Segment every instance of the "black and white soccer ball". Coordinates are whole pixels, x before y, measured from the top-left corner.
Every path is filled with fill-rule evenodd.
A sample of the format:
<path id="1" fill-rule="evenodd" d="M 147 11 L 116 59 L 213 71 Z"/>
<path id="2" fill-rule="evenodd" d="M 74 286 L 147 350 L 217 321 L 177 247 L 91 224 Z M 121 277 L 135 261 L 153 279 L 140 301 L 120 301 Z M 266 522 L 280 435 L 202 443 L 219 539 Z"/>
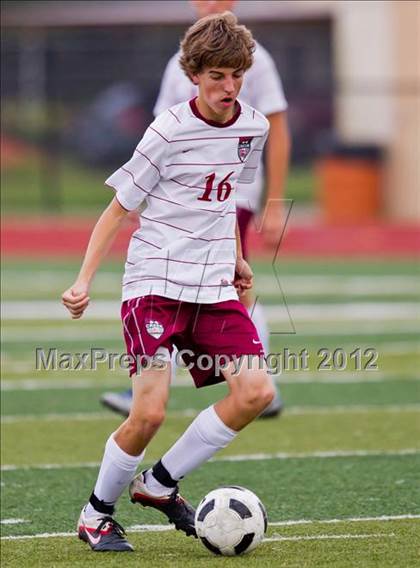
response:
<path id="1" fill-rule="evenodd" d="M 229 556 L 233 556 L 249 552 L 257 547 L 262 540 L 267 529 L 267 516 L 265 508 L 257 496 L 248 489 L 238 486 L 230 486 L 216 489 L 207 494 L 198 505 L 195 517 L 195 523 L 197 534 L 203 544 L 215 554 Z"/>

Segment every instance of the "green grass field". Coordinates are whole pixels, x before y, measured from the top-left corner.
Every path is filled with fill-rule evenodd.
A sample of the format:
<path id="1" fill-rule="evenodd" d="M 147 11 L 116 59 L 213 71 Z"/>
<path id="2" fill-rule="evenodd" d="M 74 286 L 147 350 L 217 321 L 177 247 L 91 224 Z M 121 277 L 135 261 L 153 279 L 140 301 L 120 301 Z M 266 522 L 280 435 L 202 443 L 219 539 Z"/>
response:
<path id="1" fill-rule="evenodd" d="M 88 215 L 97 215 L 99 211 L 103 209 L 111 198 L 112 192 L 104 186 L 104 181 L 112 173 L 112 169 L 89 168 L 80 163 L 65 156 L 55 157 L 53 163 L 47 162 L 41 153 L 39 157 L 28 157 L 23 165 L 1 169 L 1 175 L 2 191 L 0 195 L 1 199 L 1 207 L 3 214 L 30 214 L 43 213 L 50 211 L 67 214 Z M 315 184 L 314 174 L 310 166 L 293 166 L 288 176 L 287 187 L 287 198 L 292 199 L 297 203 L 310 203 L 314 200 Z"/>
<path id="2" fill-rule="evenodd" d="M 120 501 L 117 518 L 124 525 L 137 552 L 122 557 L 125 566 L 246 566 L 363 568 L 414 567 L 420 564 L 420 366 L 418 269 L 412 261 L 351 261 L 329 262 L 280 260 L 276 268 L 284 296 L 269 264 L 255 263 L 256 286 L 261 302 L 265 304 L 271 331 L 271 351 L 280 354 L 308 351 L 308 366 L 293 368 L 289 357 L 289 368 L 277 377 L 286 406 L 280 419 L 254 422 L 232 444 L 182 483 L 183 494 L 196 504 L 206 492 L 222 484 L 241 484 L 256 492 L 268 508 L 269 526 L 266 540 L 251 555 L 233 559 L 213 557 L 202 545 L 170 529 L 158 513 L 132 505 L 125 494 Z M 121 555 L 96 555 L 74 536 L 79 510 L 91 492 L 106 438 L 119 423 L 119 418 L 101 407 L 98 398 L 104 390 L 125 388 L 129 381 L 124 371 L 108 371 L 103 363 L 94 370 L 35 370 L 35 348 L 54 348 L 71 354 L 97 347 L 110 352 L 124 352 L 117 310 L 122 264 L 109 261 L 99 273 L 92 294 L 93 304 L 85 319 L 75 322 L 66 318 L 57 298 L 73 280 L 79 264 L 68 260 L 40 262 L 8 261 L 3 264 L 2 391 L 2 512 L 2 564 L 9 567 L 121 565 Z M 224 394 L 224 385 L 196 391 L 183 371 L 173 385 L 166 423 L 148 449 L 146 463 L 152 463 L 179 436 L 197 412 Z M 350 354 L 360 348 L 359 368 Z M 326 352 L 331 355 L 322 369 L 322 354 Z"/>

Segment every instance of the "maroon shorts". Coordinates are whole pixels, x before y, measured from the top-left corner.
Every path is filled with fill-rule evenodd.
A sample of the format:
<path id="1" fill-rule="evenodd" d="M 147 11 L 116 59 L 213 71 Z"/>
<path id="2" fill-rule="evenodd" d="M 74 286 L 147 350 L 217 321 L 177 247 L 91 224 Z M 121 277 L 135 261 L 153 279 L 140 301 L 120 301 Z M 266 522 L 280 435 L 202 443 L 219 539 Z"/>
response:
<path id="1" fill-rule="evenodd" d="M 246 309 L 238 300 L 231 300 L 210 304 L 200 304 L 183 302 L 156 295 L 148 295 L 123 302 L 121 310 L 127 352 L 135 361 L 130 368 L 130 376 L 136 373 L 138 361 L 144 356 L 152 358 L 159 347 L 166 347 L 171 354 L 174 346 L 180 351 L 189 350 L 181 357 L 188 366 L 196 387 L 200 387 L 224 381 L 222 373 L 217 374 L 210 358 L 214 361 L 216 357 L 230 359 L 244 355 L 265 355 L 255 327 Z M 197 364 L 199 357 L 205 364 L 206 369 L 201 368 Z"/>

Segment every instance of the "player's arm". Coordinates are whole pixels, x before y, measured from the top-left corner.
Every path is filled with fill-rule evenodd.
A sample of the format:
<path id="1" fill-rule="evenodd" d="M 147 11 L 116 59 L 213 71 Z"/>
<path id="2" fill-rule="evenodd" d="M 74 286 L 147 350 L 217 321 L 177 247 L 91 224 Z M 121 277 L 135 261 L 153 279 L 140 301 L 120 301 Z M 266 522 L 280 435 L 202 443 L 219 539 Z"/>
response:
<path id="1" fill-rule="evenodd" d="M 162 137 L 150 126 L 144 134 L 129 161 L 118 169 L 104 183 L 116 191 L 116 196 L 111 202 L 98 221 L 92 233 L 78 278 L 71 288 L 65 291 L 62 297 L 63 303 L 69 310 L 74 320 L 81 317 L 89 302 L 89 287 L 95 273 L 105 255 L 109 249 L 118 231 L 129 212 L 137 209 L 158 183 L 163 166 L 167 145 L 162 145 Z M 161 122 L 154 121 L 153 125 L 162 128 Z"/>
<path id="2" fill-rule="evenodd" d="M 263 227 L 262 228 L 264 237 L 269 244 L 276 244 L 281 233 L 283 213 L 281 200 L 284 195 L 284 189 L 289 163 L 291 144 L 287 120 L 286 111 L 269 114 L 267 118 L 271 124 L 266 146 L 266 182 L 267 184 Z"/>
<path id="3" fill-rule="evenodd" d="M 116 235 L 128 213 L 128 211 L 122 207 L 116 198 L 114 197 L 97 222 L 92 232 L 82 265 L 78 276 L 74 284 L 62 294 L 62 302 L 69 311 L 73 320 L 81 317 L 89 303 L 89 289 L 93 278 L 101 262 L 105 256 L 114 240 Z"/>
<path id="4" fill-rule="evenodd" d="M 235 232 L 236 240 L 236 254 L 235 277 L 233 283 L 239 295 L 243 295 L 247 289 L 252 288 L 253 282 L 253 273 L 248 263 L 243 257 L 241 241 L 239 227 L 237 221 L 236 224 Z"/>

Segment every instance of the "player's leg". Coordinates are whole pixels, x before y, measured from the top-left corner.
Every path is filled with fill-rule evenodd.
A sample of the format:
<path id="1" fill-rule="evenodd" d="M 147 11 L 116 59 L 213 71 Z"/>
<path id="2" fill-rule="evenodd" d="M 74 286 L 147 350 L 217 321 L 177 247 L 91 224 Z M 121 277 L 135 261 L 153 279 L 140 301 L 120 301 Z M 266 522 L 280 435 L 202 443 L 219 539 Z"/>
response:
<path id="1" fill-rule="evenodd" d="M 141 493 L 146 478 L 149 487 L 156 494 L 167 495 L 176 488 L 179 480 L 207 461 L 218 451 L 233 441 L 239 431 L 259 416 L 275 395 L 275 390 L 265 368 L 261 368 L 261 360 L 257 355 L 249 359 L 250 365 L 244 365 L 236 375 L 234 364 L 230 364 L 223 373 L 229 386 L 229 393 L 225 398 L 201 412 L 193 421 L 184 433 L 153 467 L 135 478 L 130 486 L 130 494 L 135 496 L 137 489 Z"/>
<path id="2" fill-rule="evenodd" d="M 165 364 L 142 371 L 140 375 L 132 376 L 133 392 L 133 403 L 128 417 L 117 430 L 114 437 L 117 444 L 127 453 L 133 455 L 138 455 L 144 450 L 159 428 L 165 417 L 165 412 L 169 394 L 170 376 L 170 364 L 168 359 Z"/>
<path id="3" fill-rule="evenodd" d="M 239 370 L 236 369 L 232 364 L 223 372 L 229 387 L 229 392 L 227 396 L 215 404 L 214 408 L 217 414 L 226 426 L 235 431 L 240 431 L 257 417 L 259 417 L 264 410 L 273 400 L 276 394 L 271 378 L 266 369 L 264 360 L 258 356 L 249 356 L 244 358 Z"/>
<path id="4" fill-rule="evenodd" d="M 257 332 L 244 307 L 236 300 L 199 306 L 197 315 L 192 313 L 194 324 L 193 328 L 178 338 L 181 354 L 186 346 L 192 355 L 190 359 L 183 357 L 185 363 L 193 365 L 188 367 L 198 387 L 222 379 L 216 372 L 216 358 L 224 353 L 224 365 L 220 368 L 228 383 L 230 391 L 226 401 L 218 403 L 201 412 L 178 440 L 152 468 L 136 477 L 130 485 L 130 494 L 133 500 L 147 505 L 145 489 L 163 499 L 177 491 L 177 484 L 180 479 L 209 459 L 219 450 L 227 446 L 235 437 L 238 431 L 259 415 L 275 396 L 275 390 L 266 372 L 262 346 L 258 340 Z M 200 358 L 194 354 L 205 353 L 214 358 L 214 366 L 210 369 L 200 368 Z M 241 359 L 245 362 L 250 361 L 251 365 L 238 365 L 228 358 L 242 354 L 252 354 Z M 239 376 L 234 376 L 236 368 Z"/>
<path id="5" fill-rule="evenodd" d="M 247 310 L 256 328 L 266 354 L 270 353 L 269 344 L 269 331 L 266 316 L 262 305 L 257 301 L 253 291 L 249 290 L 239 298 L 241 302 Z M 253 212 L 244 208 L 237 208 L 237 220 L 240 233 L 243 255 L 246 260 L 248 259 L 248 233 L 249 225 L 253 217 Z M 278 386 L 276 385 L 273 377 L 271 376 L 272 382 L 276 389 L 276 393 L 274 398 L 264 411 L 260 415 L 261 418 L 267 418 L 274 417 L 280 414 L 283 406 Z"/>
<path id="6" fill-rule="evenodd" d="M 102 394 L 99 402 L 109 409 L 125 417 L 129 416 L 133 396 L 131 388 L 126 390 L 117 392 L 113 391 L 108 391 Z M 177 351 L 175 347 L 171 357 L 171 380 L 173 380 L 176 375 L 177 365 Z"/>
<path id="7" fill-rule="evenodd" d="M 158 509 L 166 515 L 169 522 L 174 523 L 177 530 L 181 530 L 189 536 L 196 536 L 194 520 L 196 510 L 179 494 L 177 483 L 171 483 L 162 490 L 151 473 L 147 471 L 143 471 L 132 480 L 129 490 L 132 502 Z M 119 438 L 124 446 L 138 452 L 141 446 L 133 446 L 140 437 L 132 434 L 132 429 L 136 430 L 143 440 L 153 436 L 155 429 L 160 425 L 160 421 L 163 417 L 164 409 L 161 405 L 161 398 L 156 400 L 152 397 L 144 398 L 144 390 L 134 390 L 134 402 L 138 396 L 140 400 L 139 407 L 143 408 L 142 401 L 148 408 L 146 415 L 150 418 L 145 420 L 145 415 L 140 413 L 134 423 L 128 426 L 124 423 L 120 428 L 118 440 Z M 158 476 L 165 475 L 165 471 L 156 464 L 154 471 Z M 168 389 L 170 382 L 170 372 L 166 379 Z"/>
<path id="8" fill-rule="evenodd" d="M 270 351 L 269 346 L 269 334 L 267 322 L 263 306 L 257 301 L 252 290 L 248 290 L 240 299 L 241 302 L 247 310 L 258 332 L 258 334 L 264 348 L 264 351 L 267 355 Z M 280 393 L 280 390 L 273 376 L 269 375 L 271 381 L 275 389 L 275 395 L 273 399 L 260 415 L 259 418 L 272 418 L 278 416 L 281 412 L 283 408 L 283 404 Z"/>
<path id="9" fill-rule="evenodd" d="M 163 368 L 152 367 L 133 378 L 133 403 L 128 417 L 123 423 L 108 439 L 97 480 L 89 501 L 83 509 L 79 520 L 78 529 L 79 538 L 89 543 L 94 551 L 128 551 L 133 549 L 125 538 L 122 527 L 113 518 L 115 504 L 125 489 L 132 480 L 139 464 L 143 459 L 146 447 L 159 428 L 164 418 L 170 383 L 170 367 L 167 363 Z"/>

